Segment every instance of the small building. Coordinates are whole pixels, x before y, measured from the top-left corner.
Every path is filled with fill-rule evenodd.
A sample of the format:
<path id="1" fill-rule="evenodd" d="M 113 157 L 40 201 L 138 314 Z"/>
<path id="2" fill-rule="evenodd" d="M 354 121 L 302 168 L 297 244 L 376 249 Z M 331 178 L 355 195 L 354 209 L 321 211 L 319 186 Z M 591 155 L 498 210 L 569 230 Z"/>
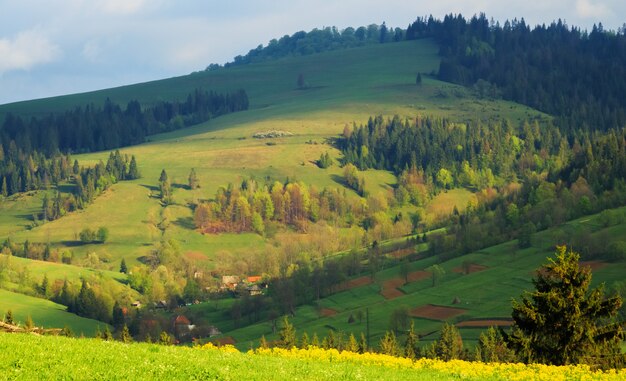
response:
<path id="1" fill-rule="evenodd" d="M 163 300 L 159 300 L 158 302 L 155 302 L 155 308 L 160 309 L 167 309 L 168 305 L 167 301 Z"/>
<path id="2" fill-rule="evenodd" d="M 224 289 L 235 290 L 241 281 L 239 276 L 229 275 L 227 276 L 222 276 L 221 288 Z"/>
<path id="3" fill-rule="evenodd" d="M 251 296 L 261 295 L 262 294 L 262 290 L 260 286 L 256 284 L 253 284 L 253 285 L 246 288 L 246 290 L 249 294 Z"/>
<path id="4" fill-rule="evenodd" d="M 137 308 L 141 308 L 142 305 L 140 301 L 135 301 L 131 303 L 131 307 Z"/>
<path id="5" fill-rule="evenodd" d="M 262 281 L 262 276 L 248 276 L 246 280 L 247 280 L 247 283 L 258 283 Z"/>

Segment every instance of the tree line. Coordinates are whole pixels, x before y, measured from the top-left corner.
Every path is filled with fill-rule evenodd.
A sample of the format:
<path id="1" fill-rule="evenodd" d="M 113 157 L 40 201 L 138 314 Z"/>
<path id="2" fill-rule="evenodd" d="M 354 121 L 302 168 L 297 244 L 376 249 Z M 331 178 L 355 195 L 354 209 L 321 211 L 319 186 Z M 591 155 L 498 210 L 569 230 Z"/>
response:
<path id="1" fill-rule="evenodd" d="M 78 209 L 82 209 L 89 204 L 100 194 L 118 181 L 127 180 L 133 180 L 140 177 L 137 162 L 134 155 L 130 157 L 127 155 L 122 155 L 118 150 L 111 152 L 107 161 L 106 165 L 101 161 L 93 167 L 81 167 L 76 159 L 71 170 L 75 186 L 73 192 L 69 193 L 63 193 L 57 190 L 52 198 L 45 193 L 42 203 L 42 210 L 40 218 L 45 221 L 49 221 L 57 219 L 68 213 Z"/>
<path id="2" fill-rule="evenodd" d="M 308 32 L 302 31 L 276 39 L 270 40 L 267 46 L 260 45 L 246 54 L 236 56 L 233 61 L 224 65 L 225 67 L 241 65 L 289 56 L 303 56 L 328 51 L 344 49 L 362 46 L 369 44 L 374 44 L 403 41 L 405 37 L 405 31 L 401 28 L 388 27 L 384 21 L 381 25 L 372 24 L 355 28 L 351 27 L 340 30 L 336 27 L 327 27 L 320 29 L 316 28 Z M 217 70 L 221 65 L 211 64 L 206 70 Z"/>
<path id="3" fill-rule="evenodd" d="M 26 119 L 10 113 L 6 115 L 3 123 L 0 128 L 0 160 L 7 151 L 9 157 L 15 156 L 15 152 L 22 152 L 27 155 L 37 151 L 49 157 L 59 152 L 89 152 L 106 150 L 143 143 L 146 136 L 179 129 L 206 121 L 217 116 L 247 109 L 249 104 L 246 92 L 242 89 L 229 93 L 218 93 L 201 89 L 197 89 L 186 97 L 185 101 L 158 101 L 149 106 L 140 104 L 137 100 L 130 101 L 124 109 L 107 98 L 102 108 L 93 104 L 56 114 L 51 114 L 45 117 Z"/>
<path id="4" fill-rule="evenodd" d="M 623 302 L 620 295 L 605 295 L 602 286 L 591 288 L 591 268 L 579 266 L 580 255 L 562 246 L 557 246 L 556 255 L 539 269 L 533 282 L 535 289 L 524 293 L 519 300 L 512 300 L 512 325 L 510 329 L 492 327 L 481 333 L 473 353 L 463 345 L 463 339 L 457 327 L 444 322 L 437 338 L 428 346 L 420 345 L 420 338 L 413 321 L 407 314 L 401 326 L 390 321 L 393 327 L 385 333 L 376 347 L 365 334 L 361 333 L 358 339 L 352 332 L 347 337 L 343 332 L 330 330 L 321 341 L 315 332 L 311 338 L 306 332 L 298 339 L 296 330 L 286 317 L 283 318 L 277 341 L 270 343 L 262 336 L 259 343 L 260 347 L 278 346 L 289 349 L 294 347 L 303 348 L 316 347 L 361 353 L 375 351 L 388 355 L 414 359 L 423 357 L 440 359 L 446 361 L 459 359 L 488 362 L 510 362 L 541 363 L 555 365 L 587 364 L 596 368 L 607 369 L 622 368 L 626 363 L 626 357 L 620 349 L 625 336 L 624 330 L 625 322 L 617 315 Z"/>
<path id="5" fill-rule="evenodd" d="M 548 123 L 523 121 L 517 128 L 507 121 L 455 123 L 445 118 L 423 117 L 402 120 L 396 116 L 390 119 L 378 116 L 369 118 L 367 124 L 344 129 L 343 137 L 337 140 L 337 144 L 344 154 L 343 162 L 353 164 L 361 170 L 371 168 L 395 171 L 399 178 L 399 192 L 412 200 L 421 199 L 415 193 L 423 190 L 422 185 L 431 190 L 465 187 L 480 190 L 496 186 L 501 187 L 511 182 L 524 181 L 533 174 L 547 173 L 547 179 L 551 182 L 563 181 L 570 186 L 583 176 L 595 194 L 619 188 L 626 178 L 626 129 L 614 129 L 603 133 L 580 130 L 562 132 Z M 410 184 L 419 185 L 417 190 Z"/>
<path id="6" fill-rule="evenodd" d="M 506 98 L 556 116 L 556 125 L 563 129 L 606 130 L 623 127 L 626 122 L 626 104 L 622 98 L 626 90 L 626 28 L 615 31 L 604 30 L 602 24 L 594 25 L 590 32 L 573 26 L 569 27 L 560 19 L 548 25 L 538 25 L 532 28 L 523 19 L 508 21 L 501 25 L 482 14 L 466 19 L 461 15 L 450 14 L 439 20 L 432 17 L 418 19 L 407 28 L 406 39 L 432 37 L 438 42 L 442 58 L 438 74 L 439 79 L 475 88 L 481 96 Z"/>

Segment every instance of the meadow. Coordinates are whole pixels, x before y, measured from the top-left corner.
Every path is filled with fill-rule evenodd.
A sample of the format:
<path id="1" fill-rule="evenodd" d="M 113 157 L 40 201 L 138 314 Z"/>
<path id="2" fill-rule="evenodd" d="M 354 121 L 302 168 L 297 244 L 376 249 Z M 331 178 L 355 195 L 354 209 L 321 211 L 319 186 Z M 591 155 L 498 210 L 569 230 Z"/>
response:
<path id="1" fill-rule="evenodd" d="M 597 380 L 616 380 L 624 378 L 624 372 L 596 372 L 585 366 L 570 366 L 560 367 L 540 365 L 471 363 L 457 360 L 450 362 L 423 359 L 416 361 L 375 354 L 359 354 L 312 348 L 308 350 L 261 350 L 255 353 L 242 353 L 227 347 L 219 349 L 212 346 L 194 349 L 146 344 L 127 344 L 90 339 L 79 339 L 0 333 L 0 378 L 13 380 L 32 379 L 105 379 L 109 380 L 136 379 L 194 380 L 199 379 L 230 380 L 281 380 L 286 379 L 309 380 L 446 380 L 460 378 L 470 380 L 565 380 L 574 379 Z"/>
<path id="2" fill-rule="evenodd" d="M 318 187 L 342 187 L 342 170 L 338 165 L 339 152 L 328 143 L 328 139 L 337 136 L 345 127 L 366 122 L 368 117 L 379 115 L 413 118 L 419 115 L 435 115 L 459 121 L 505 117 L 514 121 L 545 116 L 529 108 L 505 101 L 476 99 L 469 90 L 425 76 L 421 86 L 414 85 L 416 72 L 429 73 L 437 69 L 439 60 L 435 45 L 430 39 L 364 47 L 303 57 L 294 57 L 208 72 L 200 72 L 181 77 L 82 94 L 30 101 L 0 106 L 0 116 L 9 111 L 25 115 L 58 111 L 88 103 L 100 104 L 107 98 L 122 104 L 133 98 L 146 104 L 161 99 L 181 98 L 198 86 L 223 92 L 243 87 L 250 97 L 250 110 L 223 116 L 199 125 L 169 133 L 149 137 L 149 142 L 120 150 L 137 157 L 142 179 L 116 184 L 86 209 L 31 229 L 32 218 L 42 197 L 41 192 L 0 202 L 0 239 L 9 238 L 16 241 L 50 242 L 54 247 L 71 249 L 78 259 L 90 253 L 113 257 L 109 270 L 116 270 L 122 258 L 132 265 L 151 250 L 154 244 L 164 238 L 176 237 L 180 241 L 183 253 L 198 252 L 208 259 L 203 264 L 209 269 L 217 252 L 224 251 L 234 252 L 262 245 L 264 240 L 255 234 L 204 236 L 194 231 L 188 203 L 213 197 L 217 188 L 249 178 L 278 180 L 295 179 Z M 395 177 L 390 172 L 369 170 L 363 173 L 367 191 L 373 194 L 388 191 L 395 183 Z M 100 226 L 108 227 L 111 239 L 103 245 L 71 245 L 78 232 L 85 227 L 96 228 Z M 163 209 L 155 195 L 161 169 L 166 169 L 174 187 L 174 205 Z M 253 139 L 252 134 L 270 130 L 290 131 L 295 136 L 273 139 Z M 91 165 L 108 157 L 108 151 L 74 156 L 82 165 Z M 196 169 L 201 189 L 191 190 L 184 187 L 191 167 Z M 319 169 L 314 162 L 326 151 L 336 160 L 329 169 Z M 433 216 L 449 209 L 436 201 L 428 210 Z M 303 74 L 308 85 L 304 90 L 296 88 L 296 79 L 299 73 Z M 154 227 L 164 219 L 170 222 L 164 232 Z M 459 205 L 465 206 L 469 196 L 460 191 Z"/>
<path id="3" fill-rule="evenodd" d="M 433 286 L 431 273 L 425 270 L 438 261 L 436 257 L 427 257 L 410 263 L 410 271 L 415 277 L 405 285 L 399 266 L 388 268 L 377 273 L 368 283 L 321 299 L 316 306 L 309 305 L 298 307 L 291 321 L 298 330 L 298 337 L 305 331 L 310 338 L 316 333 L 322 339 L 330 330 L 343 335 L 345 339 L 352 333 L 357 337 L 367 329 L 365 314 L 369 309 L 370 344 L 375 347 L 391 325 L 390 317 L 395 309 L 406 309 L 414 322 L 422 346 L 427 346 L 439 338 L 439 331 L 443 322 L 456 323 L 463 337 L 465 347 L 472 350 L 477 342 L 479 335 L 491 325 L 498 324 L 506 328 L 511 322 L 511 298 L 520 298 L 524 290 L 531 290 L 535 270 L 545 263 L 554 253 L 554 242 L 582 228 L 590 229 L 590 238 L 601 237 L 607 244 L 626 235 L 626 223 L 605 227 L 599 222 L 600 215 L 593 215 L 571 221 L 560 226 L 539 232 L 534 235 L 532 247 L 519 250 L 517 241 L 511 241 L 442 262 L 440 266 L 445 270 L 445 275 Z M 272 332 L 272 323 L 267 321 L 236 329 L 224 303 L 217 308 L 211 303 L 203 303 L 190 309 L 194 314 L 205 317 L 233 339 L 239 349 L 244 350 L 258 346 L 259 338 L 263 335 L 269 340 L 276 340 L 278 336 Z M 622 261 L 615 262 L 594 261 L 581 263 L 592 267 L 594 286 L 604 283 L 608 289 L 616 282 L 623 281 L 626 263 Z M 616 210 L 626 214 L 624 207 Z"/>

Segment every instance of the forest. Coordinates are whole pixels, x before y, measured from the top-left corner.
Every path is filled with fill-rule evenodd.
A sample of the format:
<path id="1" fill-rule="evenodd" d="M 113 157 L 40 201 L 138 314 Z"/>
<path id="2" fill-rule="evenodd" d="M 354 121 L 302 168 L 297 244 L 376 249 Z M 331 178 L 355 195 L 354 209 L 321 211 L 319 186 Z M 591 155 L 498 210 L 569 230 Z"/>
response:
<path id="1" fill-rule="evenodd" d="M 0 164 L 10 165 L 2 158 L 13 159 L 20 152 L 27 155 L 37 151 L 49 156 L 59 153 L 81 153 L 106 150 L 143 143 L 146 136 L 179 129 L 204 122 L 218 116 L 247 109 L 249 104 L 246 92 L 242 90 L 224 94 L 197 89 L 188 95 L 184 101 L 159 101 L 150 106 L 143 106 L 136 100 L 128 102 L 125 109 L 107 99 L 102 107 L 91 104 L 58 114 L 40 118 L 25 119 L 10 113 L 6 115 L 0 130 Z"/>

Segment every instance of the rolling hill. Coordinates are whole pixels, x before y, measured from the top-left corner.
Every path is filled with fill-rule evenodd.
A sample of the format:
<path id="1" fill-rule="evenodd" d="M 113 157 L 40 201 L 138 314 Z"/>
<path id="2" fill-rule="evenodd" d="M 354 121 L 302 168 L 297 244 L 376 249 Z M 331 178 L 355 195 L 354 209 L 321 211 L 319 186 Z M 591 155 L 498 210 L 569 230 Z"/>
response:
<path id="1" fill-rule="evenodd" d="M 551 116 L 512 102 L 478 98 L 472 90 L 437 80 L 428 74 L 439 69 L 437 46 L 432 40 L 426 39 L 327 52 L 304 57 L 289 57 L 101 91 L 17 103 L 0 106 L 0 116 L 9 112 L 25 116 L 41 116 L 88 104 L 102 104 L 106 98 L 122 105 L 135 99 L 146 105 L 159 100 L 181 99 L 198 87 L 222 92 L 245 88 L 250 100 L 250 108 L 177 131 L 148 137 L 147 143 L 121 149 L 121 153 L 136 155 L 142 178 L 115 184 L 86 208 L 45 224 L 33 224 L 33 215 L 40 207 L 44 191 L 15 195 L 0 202 L 0 241 L 48 243 L 57 250 L 72 250 L 75 265 L 90 266 L 89 254 L 108 259 L 98 265 L 121 285 L 127 277 L 117 275 L 123 258 L 131 267 L 142 263 L 162 240 L 176 239 L 179 249 L 176 254 L 190 259 L 197 268 L 206 272 L 220 270 L 251 251 L 262 251 L 277 245 L 275 240 L 252 233 L 202 234 L 195 230 L 191 204 L 213 198 L 217 188 L 252 177 L 260 181 L 296 179 L 319 188 L 337 187 L 356 199 L 356 193 L 341 182 L 343 170 L 336 163 L 341 154 L 330 142 L 348 126 L 360 124 L 377 115 L 414 119 L 420 116 L 444 117 L 456 122 L 510 120 L 515 126 L 524 120 L 549 121 Z M 533 272 L 552 251 L 554 229 L 538 233 L 532 248 L 517 250 L 513 241 L 441 263 L 447 276 L 434 288 L 426 268 L 436 262 L 435 257 L 421 258 L 411 263 L 414 280 L 406 285 L 399 281 L 399 267 L 382 270 L 373 282 L 321 299 L 318 306 L 299 306 L 294 322 L 299 330 L 322 335 L 330 329 L 346 332 L 362 332 L 365 322 L 347 323 L 350 316 L 369 308 L 373 342 L 378 340 L 389 327 L 389 315 L 401 306 L 409 309 L 425 342 L 435 340 L 441 321 L 482 321 L 461 329 L 468 343 L 474 343 L 480 329 L 489 324 L 483 320 L 504 320 L 510 315 L 510 299 L 529 287 Z M 271 325 L 267 321 L 236 329 L 228 313 L 229 300 L 214 309 L 211 302 L 189 307 L 190 312 L 202 317 L 233 338 L 243 350 L 256 343 L 262 334 L 272 337 Z M 443 211 L 462 210 L 477 198 L 475 189 L 455 189 L 434 198 L 425 208 L 427 219 Z M 390 193 L 397 180 L 393 173 L 380 170 L 362 171 L 368 194 Z M 75 238 L 82 228 L 108 227 L 111 236 L 105 243 L 78 245 Z M 174 186 L 173 203 L 164 207 L 157 196 L 159 174 L 165 168 Z M 19 264 L 38 274 L 43 271 L 58 280 L 70 273 L 82 277 L 78 267 L 67 267 L 68 271 L 41 270 L 41 263 L 23 259 Z M 611 282 L 620 279 L 625 264 L 619 263 L 598 269 L 596 279 Z M 86 166 L 108 158 L 109 151 L 72 155 Z M 253 134 L 273 130 L 286 131 L 294 135 L 271 139 L 255 139 Z M 201 188 L 192 190 L 185 187 L 190 169 L 195 168 Z M 315 160 L 328 151 L 336 164 L 326 169 L 319 168 Z M 284 242 L 299 240 L 304 235 L 287 230 Z M 609 234 L 618 238 L 623 232 L 623 223 Z M 296 82 L 301 73 L 307 86 L 298 89 Z M 473 270 L 463 275 L 464 262 L 474 265 Z M 415 85 L 416 73 L 423 73 L 422 85 Z M 389 213 L 414 211 L 411 207 Z M 8 308 L 10 304 L 0 304 L 0 310 Z M 81 331 L 77 322 L 72 330 Z"/>

